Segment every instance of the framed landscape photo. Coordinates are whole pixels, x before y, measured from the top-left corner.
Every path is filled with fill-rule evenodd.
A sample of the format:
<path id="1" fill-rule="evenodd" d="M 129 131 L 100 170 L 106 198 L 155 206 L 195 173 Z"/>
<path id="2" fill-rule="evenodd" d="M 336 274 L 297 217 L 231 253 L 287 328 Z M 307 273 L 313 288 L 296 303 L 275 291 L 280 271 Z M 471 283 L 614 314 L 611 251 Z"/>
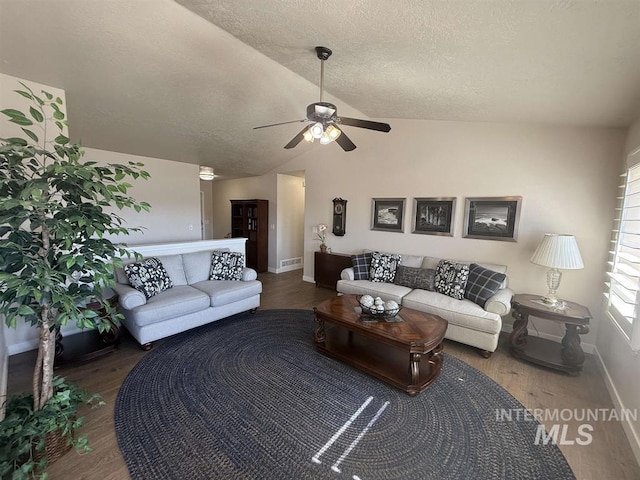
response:
<path id="1" fill-rule="evenodd" d="M 404 220 L 405 198 L 372 198 L 372 213 L 371 230 L 398 232 L 402 233 Z"/>
<path id="2" fill-rule="evenodd" d="M 509 197 L 488 197 L 466 198 L 464 228 L 463 238 L 469 238 L 508 241 L 517 241 L 518 227 L 522 197 L 517 196 Z"/>
<path id="3" fill-rule="evenodd" d="M 456 202 L 456 198 L 452 197 L 444 198 L 414 198 L 413 207 L 412 233 L 449 236 L 453 236 L 453 224 Z"/>

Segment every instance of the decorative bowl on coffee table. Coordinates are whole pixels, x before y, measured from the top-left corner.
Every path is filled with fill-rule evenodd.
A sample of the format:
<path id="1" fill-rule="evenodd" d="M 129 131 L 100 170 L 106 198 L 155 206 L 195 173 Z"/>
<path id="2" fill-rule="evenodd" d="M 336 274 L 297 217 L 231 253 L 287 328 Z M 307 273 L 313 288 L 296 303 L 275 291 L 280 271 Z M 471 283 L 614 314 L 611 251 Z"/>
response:
<path id="1" fill-rule="evenodd" d="M 362 313 L 361 318 L 364 321 L 374 322 L 379 321 L 386 321 L 390 322 L 397 321 L 403 321 L 399 318 L 395 319 L 402 307 L 395 302 L 391 301 L 379 303 L 374 302 L 380 298 L 378 296 L 373 303 L 368 300 L 372 298 L 371 296 L 364 295 L 357 298 Z"/>

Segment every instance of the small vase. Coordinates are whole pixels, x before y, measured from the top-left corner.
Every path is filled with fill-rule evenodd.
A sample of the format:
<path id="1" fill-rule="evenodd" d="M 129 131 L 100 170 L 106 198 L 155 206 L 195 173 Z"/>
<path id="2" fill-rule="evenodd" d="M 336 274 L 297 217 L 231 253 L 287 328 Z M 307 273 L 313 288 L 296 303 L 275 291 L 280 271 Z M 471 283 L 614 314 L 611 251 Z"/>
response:
<path id="1" fill-rule="evenodd" d="M 324 244 L 320 244 L 320 249 L 321 253 L 326 253 L 327 251 L 327 246 L 323 243 Z"/>

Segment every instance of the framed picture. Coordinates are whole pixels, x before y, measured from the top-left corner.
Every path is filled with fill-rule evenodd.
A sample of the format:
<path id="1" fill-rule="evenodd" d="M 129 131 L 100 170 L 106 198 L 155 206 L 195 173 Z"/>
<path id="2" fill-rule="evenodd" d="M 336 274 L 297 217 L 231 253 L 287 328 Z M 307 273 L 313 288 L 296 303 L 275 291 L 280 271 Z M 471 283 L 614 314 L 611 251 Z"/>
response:
<path id="1" fill-rule="evenodd" d="M 406 198 L 372 198 L 372 213 L 371 230 L 398 232 L 402 233 L 403 229 L 405 202 Z"/>
<path id="2" fill-rule="evenodd" d="M 456 198 L 451 197 L 445 198 L 414 198 L 413 207 L 413 212 L 412 233 L 449 236 L 453 236 L 453 222 L 456 202 Z"/>
<path id="3" fill-rule="evenodd" d="M 522 197 L 518 196 L 510 197 L 490 197 L 466 198 L 465 210 L 464 229 L 463 237 L 468 238 L 508 241 L 517 241 L 518 227 Z"/>

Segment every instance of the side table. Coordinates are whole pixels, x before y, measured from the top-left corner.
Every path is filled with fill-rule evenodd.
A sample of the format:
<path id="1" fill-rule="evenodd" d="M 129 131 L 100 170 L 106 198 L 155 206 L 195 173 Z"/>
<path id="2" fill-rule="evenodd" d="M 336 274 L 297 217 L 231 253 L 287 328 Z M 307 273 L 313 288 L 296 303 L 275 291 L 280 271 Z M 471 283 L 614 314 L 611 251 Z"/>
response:
<path id="1" fill-rule="evenodd" d="M 314 278 L 317 287 L 322 286 L 336 290 L 337 282 L 340 278 L 342 270 L 352 266 L 351 255 L 336 253 L 324 253 L 316 250 L 314 260 Z"/>
<path id="2" fill-rule="evenodd" d="M 560 309 L 541 303 L 539 295 L 523 294 L 516 294 L 512 300 L 512 315 L 515 321 L 509 340 L 511 354 L 515 357 L 544 366 L 576 375 L 581 371 L 584 361 L 584 353 L 581 347 L 580 336 L 589 332 L 588 326 L 591 316 L 588 308 L 577 303 L 565 301 L 565 308 Z M 539 318 L 565 323 L 566 331 L 561 343 L 538 337 L 528 336 L 528 323 L 530 315 Z"/>
<path id="3" fill-rule="evenodd" d="M 64 339 L 59 330 L 56 333 L 56 340 L 54 366 L 56 368 L 66 365 L 83 363 L 109 354 L 117 350 L 120 339 L 120 334 L 119 327 L 109 317 L 107 319 L 111 325 L 110 330 L 101 333 L 96 329 L 90 329 L 70 336 Z M 99 302 L 91 302 L 85 308 L 97 311 L 101 318 L 105 318 L 107 314 L 105 310 Z M 119 297 L 115 296 L 109 299 L 109 304 L 114 308 L 117 304 Z"/>

